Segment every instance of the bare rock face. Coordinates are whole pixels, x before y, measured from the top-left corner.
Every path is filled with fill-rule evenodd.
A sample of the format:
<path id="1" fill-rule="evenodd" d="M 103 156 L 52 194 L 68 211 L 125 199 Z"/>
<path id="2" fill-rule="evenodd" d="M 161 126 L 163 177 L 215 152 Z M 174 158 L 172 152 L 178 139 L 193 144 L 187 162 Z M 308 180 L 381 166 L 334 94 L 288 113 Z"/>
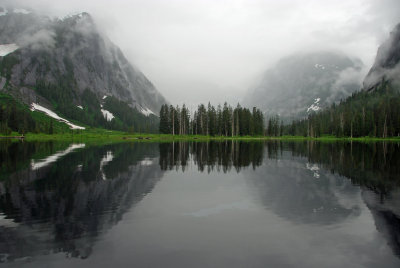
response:
<path id="1" fill-rule="evenodd" d="M 8 65 L 8 77 L 11 83 L 17 90 L 23 87 L 36 88 L 38 84 L 57 87 L 67 88 L 72 91 L 73 103 L 79 104 L 83 92 L 87 89 L 92 91 L 100 101 L 105 95 L 114 97 L 127 103 L 132 107 L 136 107 L 140 111 L 147 108 L 157 114 L 162 104 L 168 103 L 141 71 L 129 63 L 119 48 L 106 37 L 101 34 L 91 16 L 87 13 L 83 13 L 61 19 L 52 19 L 29 12 L 25 13 L 5 12 L 3 8 L 3 14 L 0 18 L 0 39 L 2 44 L 16 44 L 19 48 L 6 56 L 12 59 Z M 6 70 L 0 70 L 3 77 Z"/>
<path id="2" fill-rule="evenodd" d="M 374 64 L 370 70 L 363 83 L 364 90 L 370 91 L 375 89 L 383 80 L 392 82 L 396 84 L 400 84 L 400 24 L 398 24 L 391 33 L 389 38 L 379 47 L 376 58 Z"/>

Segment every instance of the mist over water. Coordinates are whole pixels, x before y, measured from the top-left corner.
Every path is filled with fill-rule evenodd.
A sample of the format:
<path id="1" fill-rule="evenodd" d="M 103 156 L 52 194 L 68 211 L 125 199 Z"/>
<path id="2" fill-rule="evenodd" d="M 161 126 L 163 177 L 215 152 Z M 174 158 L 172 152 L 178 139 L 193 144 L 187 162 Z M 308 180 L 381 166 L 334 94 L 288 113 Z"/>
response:
<path id="1" fill-rule="evenodd" d="M 264 267 L 268 265 L 276 267 L 342 267 L 349 263 L 362 267 L 398 267 L 400 261 L 399 224 L 399 143 L 368 143 L 268 142 L 226 142 L 127 143 L 101 146 L 50 142 L 46 143 L 0 142 L 1 177 L 0 191 L 0 261 L 10 267 L 65 267 L 73 265 L 79 267 L 102 267 L 135 265 L 141 267 L 155 266 L 194 267 L 212 266 L 227 267 Z"/>

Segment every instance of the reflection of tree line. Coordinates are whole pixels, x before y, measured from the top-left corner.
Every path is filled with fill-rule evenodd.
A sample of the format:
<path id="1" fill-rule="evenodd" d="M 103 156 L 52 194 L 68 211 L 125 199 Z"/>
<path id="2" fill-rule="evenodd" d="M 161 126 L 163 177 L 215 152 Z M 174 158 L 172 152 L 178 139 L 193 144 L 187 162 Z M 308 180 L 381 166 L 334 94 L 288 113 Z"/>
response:
<path id="1" fill-rule="evenodd" d="M 70 144 L 66 143 L 57 143 L 53 142 L 39 143 L 34 143 L 26 142 L 5 140 L 0 142 L 0 182 L 6 180 L 10 174 L 13 174 L 18 171 L 24 169 L 29 168 L 32 158 L 41 158 L 48 155 L 55 153 L 55 151 L 65 149 Z"/>
<path id="2" fill-rule="evenodd" d="M 22 174 L 21 179 L 14 179 L 16 174 L 10 174 L 8 179 L 0 186 L 0 211 L 17 224 L 17 228 L 8 228 L 0 225 L 0 252 L 9 254 L 8 260 L 21 257 L 58 251 L 65 252 L 70 256 L 84 258 L 89 255 L 96 236 L 105 231 L 118 222 L 126 211 L 134 204 L 140 201 L 151 190 L 162 175 L 161 170 L 151 165 L 141 165 L 140 162 L 145 158 L 156 158 L 158 151 L 157 144 L 122 144 L 99 147 L 93 146 L 67 155 L 50 165 L 34 171 L 25 168 L 15 173 Z M 28 149 L 16 148 L 19 152 L 24 151 L 30 156 L 43 153 L 35 150 L 37 145 L 28 145 Z M 104 156 L 111 153 L 114 160 L 109 162 L 100 171 L 100 163 Z M 49 231 L 36 231 L 41 229 Z M 100 173 L 105 172 L 105 177 Z"/>
<path id="3" fill-rule="evenodd" d="M 330 143 L 305 142 L 301 143 L 290 143 L 286 144 L 294 156 L 304 156 L 308 158 L 309 162 L 319 164 L 325 169 L 335 172 L 352 180 L 352 182 L 358 185 L 365 186 L 372 190 L 381 194 L 387 194 L 393 188 L 400 186 L 400 143 L 394 143 L 383 142 L 375 143 L 348 143 L 342 142 Z"/>
<path id="4" fill-rule="evenodd" d="M 182 169 L 184 172 L 190 162 L 189 160 L 193 160 L 193 162 L 201 172 L 205 171 L 210 172 L 214 170 L 226 172 L 231 170 L 233 166 L 238 173 L 243 167 L 252 166 L 254 170 L 256 167 L 261 165 L 264 151 L 264 142 L 250 142 L 228 141 L 216 142 L 212 141 L 210 142 L 184 142 L 162 143 L 159 145 L 160 155 L 160 166 L 162 170 Z"/>

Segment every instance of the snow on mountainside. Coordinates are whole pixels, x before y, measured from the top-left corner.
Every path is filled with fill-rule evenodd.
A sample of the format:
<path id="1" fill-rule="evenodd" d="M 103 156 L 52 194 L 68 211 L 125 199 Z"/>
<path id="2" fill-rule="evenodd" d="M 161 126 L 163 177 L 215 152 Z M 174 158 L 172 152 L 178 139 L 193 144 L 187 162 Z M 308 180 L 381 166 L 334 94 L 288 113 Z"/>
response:
<path id="1" fill-rule="evenodd" d="M 13 52 L 19 48 L 16 44 L 3 44 L 5 45 L 0 45 L 0 57 L 3 57 Z"/>
<path id="2" fill-rule="evenodd" d="M 149 116 L 151 114 L 156 115 L 154 112 L 149 109 L 145 107 L 140 107 L 140 110 L 139 111 L 146 116 Z"/>
<path id="3" fill-rule="evenodd" d="M 52 111 L 36 103 L 32 103 L 31 106 L 31 111 L 39 111 L 44 113 L 50 117 L 54 118 L 55 119 L 60 122 L 62 122 L 68 125 L 72 129 L 85 129 L 85 127 L 78 126 L 73 124 L 67 120 L 63 118 L 62 118 Z"/>
<path id="4" fill-rule="evenodd" d="M 319 103 L 321 99 L 320 98 L 316 98 L 313 104 L 310 104 L 312 105 L 308 108 L 307 109 L 307 113 L 309 113 L 311 111 L 319 111 L 320 109 Z"/>
<path id="5" fill-rule="evenodd" d="M 101 109 L 101 111 L 104 117 L 107 121 L 110 121 L 115 118 L 113 114 L 109 111 L 104 109 Z"/>

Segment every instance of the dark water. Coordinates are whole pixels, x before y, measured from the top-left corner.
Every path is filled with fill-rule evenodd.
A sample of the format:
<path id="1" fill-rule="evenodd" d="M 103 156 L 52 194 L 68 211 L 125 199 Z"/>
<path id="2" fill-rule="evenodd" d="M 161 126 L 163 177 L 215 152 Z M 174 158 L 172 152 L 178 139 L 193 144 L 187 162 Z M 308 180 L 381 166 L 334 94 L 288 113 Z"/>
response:
<path id="1" fill-rule="evenodd" d="M 396 143 L 379 143 L 367 144 L 298 142 L 294 143 L 271 142 L 267 143 L 139 143 L 98 146 L 82 144 L 2 142 L 0 148 L 0 266 L 19 267 L 400 267 L 400 146 Z"/>

